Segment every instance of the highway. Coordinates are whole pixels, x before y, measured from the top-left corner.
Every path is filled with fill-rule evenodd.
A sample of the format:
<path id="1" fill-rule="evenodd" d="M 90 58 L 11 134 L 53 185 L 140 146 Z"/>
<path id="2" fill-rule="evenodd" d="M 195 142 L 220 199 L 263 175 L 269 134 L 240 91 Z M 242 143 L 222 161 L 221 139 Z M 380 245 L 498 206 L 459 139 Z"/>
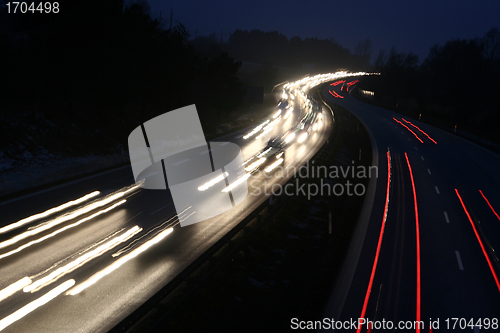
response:
<path id="1" fill-rule="evenodd" d="M 184 227 L 178 225 L 178 218 L 168 190 L 145 190 L 134 184 L 131 167 L 126 166 L 0 203 L 1 222 L 0 230 L 0 330 L 8 332 L 107 332 L 147 300 L 269 197 L 262 191 L 257 195 L 252 193 L 241 203 L 231 210 L 208 220 Z M 232 142 L 240 145 L 245 162 L 265 147 L 270 138 L 288 133 L 312 108 L 305 106 L 307 99 L 300 95 L 287 97 L 293 109 L 288 108 L 289 115 L 285 118 L 285 110 L 278 117 L 275 109 L 270 110 L 268 120 L 275 125 L 262 135 L 265 127 L 250 137 L 252 127 L 214 140 Z M 320 105 L 322 125 L 310 133 L 305 141 L 292 140 L 285 154 L 284 167 L 293 166 L 297 168 L 306 163 L 325 142 L 332 129 L 333 118 L 329 109 Z M 253 184 L 248 192 L 254 192 L 258 186 L 284 184 L 287 177 L 266 179 L 260 178 L 251 177 L 248 182 Z M 37 215 L 80 198 L 79 202 L 58 212 L 49 211 L 44 215 Z M 91 200 L 98 200 L 89 207 Z"/>
<path id="2" fill-rule="evenodd" d="M 361 319 L 373 321 L 373 326 L 357 325 L 346 330 L 339 328 L 335 331 L 369 332 L 393 332 L 401 323 L 403 331 L 424 332 L 483 332 L 498 329 L 500 313 L 500 266 L 497 252 L 500 248 L 500 173 L 500 156 L 462 138 L 391 111 L 362 102 L 344 91 L 341 84 L 336 81 L 324 88 L 323 95 L 327 100 L 342 106 L 360 119 L 370 133 L 376 157 L 373 162 L 378 166 L 378 178 L 373 192 L 366 195 L 368 213 L 365 219 L 361 218 L 353 237 L 347 260 L 323 315 L 341 322 Z M 383 320 L 392 322 L 395 327 L 382 326 Z M 420 330 L 414 321 L 423 321 Z M 356 79 L 347 79 L 347 86 Z M 429 324 L 433 320 L 432 331 Z"/>

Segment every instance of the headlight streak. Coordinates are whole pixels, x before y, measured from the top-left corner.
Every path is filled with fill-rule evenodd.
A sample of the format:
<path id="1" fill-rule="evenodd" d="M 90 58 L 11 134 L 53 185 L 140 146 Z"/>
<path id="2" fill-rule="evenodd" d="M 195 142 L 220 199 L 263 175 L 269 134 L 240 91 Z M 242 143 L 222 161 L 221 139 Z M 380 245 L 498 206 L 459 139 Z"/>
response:
<path id="1" fill-rule="evenodd" d="M 251 175 L 252 174 L 248 173 L 243 176 L 235 181 L 235 182 L 231 184 L 227 187 L 222 190 L 222 192 L 228 192 L 235 188 L 239 185 L 246 181 Z"/>
<path id="2" fill-rule="evenodd" d="M 292 141 L 295 137 L 295 133 L 290 133 L 285 139 L 286 142 L 288 143 Z"/>
<path id="3" fill-rule="evenodd" d="M 29 277 L 25 277 L 13 283 L 0 291 L 0 301 L 4 300 L 12 295 L 16 292 L 22 289 L 33 282 L 32 281 Z"/>
<path id="4" fill-rule="evenodd" d="M 34 282 L 23 289 L 24 292 L 35 292 L 48 285 L 56 281 L 65 275 L 73 271 L 101 255 L 133 237 L 135 235 L 144 230 L 136 225 L 123 234 L 112 239 L 104 244 L 72 261 L 64 266 L 57 269 L 46 276 Z"/>
<path id="5" fill-rule="evenodd" d="M 262 164 L 264 163 L 266 159 L 265 157 L 261 157 L 260 159 L 254 162 L 246 167 L 245 166 L 245 171 L 250 172 L 257 168 Z"/>
<path id="6" fill-rule="evenodd" d="M 77 226 L 91 219 L 109 211 L 126 202 L 126 200 L 124 199 L 105 209 L 91 215 L 79 221 L 64 227 L 53 232 L 36 240 L 31 241 L 21 246 L 16 249 L 0 255 L 0 259 L 1 259 L 19 252 L 28 247 L 41 242 L 58 234 L 66 230 Z"/>
<path id="7" fill-rule="evenodd" d="M 272 164 L 266 168 L 265 167 L 265 172 L 271 172 L 273 170 L 278 166 L 283 163 L 284 159 L 282 158 L 280 158 Z"/>
<path id="8" fill-rule="evenodd" d="M 154 227 L 142 235 L 135 239 L 124 247 L 112 254 L 112 257 L 116 257 L 128 252 L 130 252 L 136 247 L 136 243 L 140 242 L 143 239 L 147 237 L 158 229 L 162 229 L 173 228 L 180 223 L 179 219 L 185 215 L 187 211 L 189 211 L 193 206 L 189 206 L 180 213 L 173 216 L 166 221 Z"/>
<path id="9" fill-rule="evenodd" d="M 125 263 L 137 256 L 162 240 L 173 231 L 173 228 L 168 228 L 160 233 L 150 240 L 146 242 L 131 252 L 125 255 L 117 260 L 113 263 L 102 270 L 96 273 L 86 280 L 70 290 L 65 295 L 75 295 L 99 281 L 100 279 L 109 274 L 121 266 Z"/>
<path id="10" fill-rule="evenodd" d="M 75 283 L 75 279 L 70 279 L 57 287 L 46 293 L 46 294 L 24 306 L 10 315 L 0 320 L 0 331 L 22 318 L 36 309 L 41 306 L 47 303 L 73 286 Z"/>
<path id="11" fill-rule="evenodd" d="M 294 109 L 293 107 L 290 107 L 287 111 L 284 117 L 284 119 L 288 119 L 289 117 L 292 113 Z"/>
<path id="12" fill-rule="evenodd" d="M 198 188 L 199 191 L 204 191 L 218 183 L 223 180 L 229 175 L 228 172 L 224 172 L 224 173 L 206 183 Z"/>
<path id="13" fill-rule="evenodd" d="M 50 209 L 44 212 L 36 214 L 13 223 L 1 228 L 0 229 L 0 234 L 5 233 L 20 227 L 24 225 L 34 221 L 48 216 L 52 214 L 63 210 L 72 206 L 74 206 L 86 201 L 93 197 L 94 197 L 100 194 L 100 191 L 95 191 L 80 198 Z"/>
<path id="14" fill-rule="evenodd" d="M 282 111 L 280 110 L 279 110 L 273 115 L 273 119 L 278 118 L 276 117 L 280 116 Z"/>
<path id="15" fill-rule="evenodd" d="M 281 116 L 277 116 L 279 117 L 277 118 L 268 124 L 262 129 L 262 133 L 255 138 L 258 139 L 259 139 L 263 136 L 268 133 L 275 127 L 276 123 L 280 121 L 281 120 Z"/>
<path id="16" fill-rule="evenodd" d="M 70 220 L 89 212 L 95 209 L 106 205 L 112 202 L 117 200 L 122 197 L 126 194 L 139 188 L 139 185 L 135 185 L 125 190 L 111 195 L 102 199 L 93 202 L 87 205 L 72 212 L 56 218 L 47 222 L 41 224 L 37 226 L 14 237 L 0 243 L 0 249 L 1 249 L 14 244 L 24 239 L 35 235 L 58 225 L 62 223 Z"/>
<path id="17" fill-rule="evenodd" d="M 303 142 L 307 139 L 308 135 L 308 134 L 309 133 L 306 132 L 302 133 L 299 137 L 297 141 L 299 142 L 297 143 L 301 143 Z"/>
<path id="18" fill-rule="evenodd" d="M 265 122 L 256 127 L 250 132 L 244 136 L 243 137 L 245 140 L 249 138 L 261 130 L 264 126 L 270 122 L 270 120 L 266 120 Z"/>
<path id="19" fill-rule="evenodd" d="M 270 151 L 272 148 L 273 147 L 270 147 L 256 156 L 259 158 L 260 158 Z"/>

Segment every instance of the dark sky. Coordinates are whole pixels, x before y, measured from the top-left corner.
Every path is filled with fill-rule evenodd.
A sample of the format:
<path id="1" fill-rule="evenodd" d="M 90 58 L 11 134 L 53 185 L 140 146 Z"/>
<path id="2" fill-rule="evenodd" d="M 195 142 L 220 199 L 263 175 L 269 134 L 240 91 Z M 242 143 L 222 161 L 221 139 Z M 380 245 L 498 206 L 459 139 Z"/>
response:
<path id="1" fill-rule="evenodd" d="M 379 49 L 389 50 L 394 45 L 399 52 L 415 52 L 422 61 L 427 55 L 430 47 L 437 43 L 442 44 L 448 40 L 456 38 L 470 38 L 481 37 L 492 27 L 500 27 L 500 0 L 490 0 L 467 1 L 461 0 L 385 0 L 337 0 L 285 1 L 245 0 L 196 1 L 176 0 L 149 0 L 152 17 L 158 17 L 161 10 L 163 19 L 169 19 L 172 7 L 174 24 L 176 20 L 187 26 L 194 37 L 196 28 L 199 34 L 221 33 L 221 29 L 226 34 L 237 29 L 247 30 L 258 29 L 265 31 L 277 31 L 289 37 L 298 36 L 303 37 L 334 38 L 342 45 L 352 50 L 361 39 L 370 38 L 374 48 L 372 59 L 376 57 Z"/>

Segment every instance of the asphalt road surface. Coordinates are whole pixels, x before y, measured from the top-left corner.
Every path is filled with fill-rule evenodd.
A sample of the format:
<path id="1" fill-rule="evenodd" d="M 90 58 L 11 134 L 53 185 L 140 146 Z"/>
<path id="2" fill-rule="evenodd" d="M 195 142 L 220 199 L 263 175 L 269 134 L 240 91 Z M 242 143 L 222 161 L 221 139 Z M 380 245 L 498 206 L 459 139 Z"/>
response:
<path id="1" fill-rule="evenodd" d="M 7 332 L 105 332 L 113 327 L 158 291 L 259 205 L 268 197 L 263 189 L 258 195 L 249 194 L 245 200 L 230 211 L 205 221 L 184 227 L 178 226 L 174 204 L 168 190 L 145 190 L 132 189 L 108 204 L 53 226 L 48 225 L 59 214 L 53 214 L 0 234 L 0 328 Z M 92 199 L 100 198 L 134 184 L 131 168 L 127 166 L 15 199 L 0 203 L 1 228 L 98 190 L 102 193 Z M 295 107 L 288 119 L 281 118 L 272 131 L 260 137 L 242 138 L 251 128 L 220 138 L 215 141 L 229 141 L 240 145 L 245 161 L 265 147 L 269 138 L 286 132 L 305 115 L 304 100 L 298 96 L 290 103 Z M 286 151 L 285 166 L 302 166 L 324 144 L 332 129 L 333 118 L 329 109 L 324 107 L 323 125 L 304 142 L 294 144 Z M 286 182 L 285 178 L 260 178 L 249 178 L 250 189 Z M 268 119 L 274 119 L 275 110 L 270 110 Z M 37 281 L 50 281 L 39 286 Z M 74 207 L 81 207 L 86 203 L 80 203 Z M 85 282 L 87 287 L 78 289 Z M 103 210 L 99 216 L 91 216 Z"/>
<path id="2" fill-rule="evenodd" d="M 322 91 L 325 98 L 344 107 L 361 120 L 371 133 L 377 154 L 378 176 L 374 194 L 366 197 L 371 205 L 367 221 L 361 221 L 355 233 L 340 284 L 336 286 L 323 316 L 343 322 L 363 318 L 374 322 L 373 332 L 393 332 L 401 324 L 405 331 L 419 331 L 413 322 L 422 320 L 421 332 L 430 332 L 430 319 L 434 322 L 433 332 L 481 332 L 499 329 L 500 307 L 499 260 L 496 253 L 500 247 L 500 172 L 500 156 L 460 137 L 390 111 L 360 101 L 341 90 L 341 85 L 330 85 Z M 394 329 L 382 328 L 383 320 L 392 322 Z M 360 332 L 367 332 L 368 325 L 356 326 Z M 350 325 L 349 329 L 336 329 L 340 332 L 357 330 Z M 439 330 L 435 324 L 439 318 Z"/>

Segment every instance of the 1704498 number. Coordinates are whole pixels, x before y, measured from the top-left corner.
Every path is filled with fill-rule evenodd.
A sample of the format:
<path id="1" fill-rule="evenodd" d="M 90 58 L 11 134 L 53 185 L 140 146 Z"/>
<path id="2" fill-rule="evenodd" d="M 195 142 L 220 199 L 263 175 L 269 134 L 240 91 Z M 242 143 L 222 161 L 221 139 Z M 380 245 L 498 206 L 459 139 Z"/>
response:
<path id="1" fill-rule="evenodd" d="M 33 2 L 30 3 L 26 2 L 6 2 L 6 6 L 8 14 L 13 13 L 59 13 L 60 9 L 58 2 L 41 2 L 37 3 Z"/>

